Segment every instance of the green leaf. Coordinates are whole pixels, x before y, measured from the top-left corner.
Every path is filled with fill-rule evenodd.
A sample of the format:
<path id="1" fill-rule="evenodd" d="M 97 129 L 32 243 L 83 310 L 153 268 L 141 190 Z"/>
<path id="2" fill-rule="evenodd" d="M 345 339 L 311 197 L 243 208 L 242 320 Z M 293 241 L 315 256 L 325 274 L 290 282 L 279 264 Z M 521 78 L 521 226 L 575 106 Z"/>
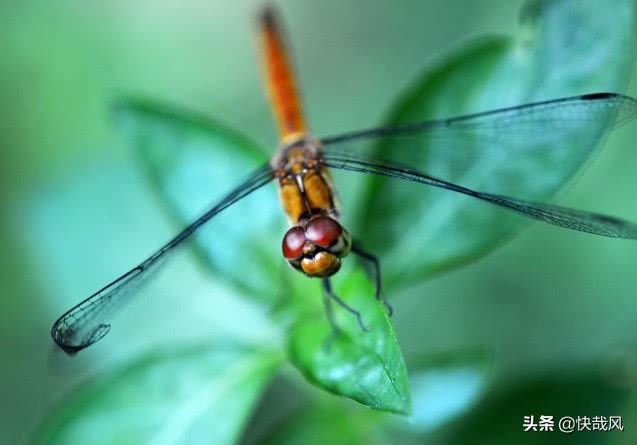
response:
<path id="1" fill-rule="evenodd" d="M 255 144 L 220 124 L 202 117 L 185 114 L 148 101 L 132 100 L 121 100 L 116 107 L 118 120 L 140 156 L 158 193 L 161 203 L 167 207 L 179 226 L 184 226 L 199 217 L 256 168 L 267 162 L 268 158 Z M 273 298 L 278 291 L 271 277 L 279 276 L 285 264 L 282 260 L 278 261 L 280 240 L 285 221 L 274 188 L 268 186 L 237 202 L 197 231 L 195 252 L 216 276 L 242 289 L 249 295 L 261 298 Z"/>
<path id="2" fill-rule="evenodd" d="M 635 33 L 635 6 L 633 0 L 617 0 L 610 8 L 599 8 L 599 2 L 592 0 L 576 1 L 527 1 L 520 31 L 516 36 L 482 39 L 464 46 L 424 72 L 396 103 L 387 121 L 388 125 L 448 117 L 542 100 L 600 91 L 622 91 L 627 71 L 632 64 Z M 391 159 L 449 181 L 481 191 L 503 194 L 536 201 L 547 201 L 590 159 L 611 114 L 600 113 L 599 123 L 579 122 L 576 115 L 565 129 L 549 118 L 542 132 L 519 124 L 515 132 L 503 130 L 486 135 L 469 131 L 443 132 L 427 137 L 386 138 L 373 148 L 378 157 L 389 152 Z M 524 221 L 519 216 L 485 203 L 449 192 L 383 178 L 373 178 L 369 194 L 362 202 L 360 233 L 369 245 L 373 245 L 383 260 L 387 285 L 405 285 L 475 258 L 514 233 Z"/>
<path id="3" fill-rule="evenodd" d="M 360 271 L 347 276 L 342 285 L 335 288 L 336 292 L 346 303 L 360 312 L 365 326 L 369 331 L 363 331 L 353 315 L 334 304 L 336 322 L 340 329 L 339 334 L 334 337 L 326 316 L 301 318 L 291 332 L 289 347 L 292 362 L 310 382 L 332 393 L 348 397 L 374 409 L 405 414 L 410 412 L 411 405 L 407 372 L 399 345 L 384 307 L 374 297 L 374 290 L 365 276 Z"/>
<path id="4" fill-rule="evenodd" d="M 235 443 L 256 400 L 282 360 L 281 352 L 242 348 L 235 345 L 201 347 L 155 354 L 87 384 L 75 392 L 56 409 L 51 411 L 51 416 L 39 431 L 34 442 L 41 444 L 93 444 L 97 445 L 116 444 L 180 444 L 213 443 L 220 445 Z"/>

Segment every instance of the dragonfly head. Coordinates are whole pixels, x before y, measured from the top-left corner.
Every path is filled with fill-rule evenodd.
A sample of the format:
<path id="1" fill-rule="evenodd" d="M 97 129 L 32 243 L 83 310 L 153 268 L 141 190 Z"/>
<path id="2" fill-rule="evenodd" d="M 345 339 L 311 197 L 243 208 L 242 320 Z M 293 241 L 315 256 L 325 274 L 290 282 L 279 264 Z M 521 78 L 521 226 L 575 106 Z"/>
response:
<path id="1" fill-rule="evenodd" d="M 289 229 L 284 236 L 282 244 L 283 255 L 292 267 L 311 277 L 319 277 L 323 278 L 331 276 L 339 270 L 341 265 L 341 259 L 348 254 L 351 248 L 351 239 L 348 233 L 339 222 L 328 216 L 319 215 L 303 221 Z"/>

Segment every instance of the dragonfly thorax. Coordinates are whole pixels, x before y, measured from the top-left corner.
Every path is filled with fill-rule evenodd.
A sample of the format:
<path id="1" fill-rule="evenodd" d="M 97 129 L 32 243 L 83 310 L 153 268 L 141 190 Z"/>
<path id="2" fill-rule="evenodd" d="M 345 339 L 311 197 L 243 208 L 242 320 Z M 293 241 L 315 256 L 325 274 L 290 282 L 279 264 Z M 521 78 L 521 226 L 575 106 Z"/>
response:
<path id="1" fill-rule="evenodd" d="M 291 227 L 283 237 L 282 246 L 283 255 L 292 267 L 310 277 L 328 277 L 333 275 L 341 268 L 341 259 L 351 251 L 351 239 L 349 234 L 335 218 L 319 214 L 302 220 L 298 224 Z"/>
<path id="2" fill-rule="evenodd" d="M 287 138 L 282 144 L 276 154 L 271 161 L 271 166 L 276 171 L 278 176 L 283 176 L 291 174 L 298 174 L 301 170 L 309 168 L 321 163 L 320 142 L 305 135 L 300 134 L 291 139 Z"/>
<path id="3" fill-rule="evenodd" d="M 315 215 L 322 213 L 337 219 L 339 215 L 332 183 L 329 173 L 323 162 L 319 143 L 306 137 L 284 147 L 272 160 L 271 164 L 279 183 L 280 196 L 283 207 L 291 224 L 298 224 L 303 219 L 308 219 Z"/>

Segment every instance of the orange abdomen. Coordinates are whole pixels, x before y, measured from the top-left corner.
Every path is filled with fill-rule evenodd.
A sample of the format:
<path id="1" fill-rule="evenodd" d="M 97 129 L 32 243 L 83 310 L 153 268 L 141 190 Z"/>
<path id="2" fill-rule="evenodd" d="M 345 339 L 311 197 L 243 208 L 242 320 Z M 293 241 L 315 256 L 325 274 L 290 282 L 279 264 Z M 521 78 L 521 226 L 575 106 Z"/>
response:
<path id="1" fill-rule="evenodd" d="M 266 83 L 275 117 L 278 123 L 281 140 L 284 144 L 301 137 L 306 133 L 306 129 L 299 98 L 295 84 L 293 71 L 288 58 L 280 31 L 272 10 L 266 9 L 262 15 L 261 24 L 261 35 Z"/>

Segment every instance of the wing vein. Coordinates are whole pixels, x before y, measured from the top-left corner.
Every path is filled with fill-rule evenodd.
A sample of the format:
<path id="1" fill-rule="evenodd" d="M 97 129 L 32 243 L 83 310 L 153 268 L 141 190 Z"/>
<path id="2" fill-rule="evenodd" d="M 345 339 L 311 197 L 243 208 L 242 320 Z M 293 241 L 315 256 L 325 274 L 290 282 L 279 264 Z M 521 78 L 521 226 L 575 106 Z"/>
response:
<path id="1" fill-rule="evenodd" d="M 481 192 L 430 176 L 417 170 L 407 167 L 385 163 L 382 164 L 370 161 L 338 155 L 325 154 L 325 165 L 331 168 L 362 173 L 368 173 L 433 186 L 469 196 L 516 212 L 528 217 L 568 229 L 609 237 L 629 239 L 637 239 L 637 224 L 611 216 L 578 210 L 560 206 L 529 201 L 497 194 Z"/>
<path id="2" fill-rule="evenodd" d="M 71 355 L 76 353 L 100 340 L 109 332 L 111 326 L 103 321 L 105 313 L 108 309 L 114 309 L 114 305 L 121 303 L 123 298 L 135 289 L 137 284 L 144 278 L 148 277 L 150 272 L 155 270 L 172 251 L 180 245 L 208 221 L 228 207 L 271 181 L 275 176 L 270 166 L 266 164 L 252 173 L 248 178 L 202 215 L 144 261 L 67 311 L 56 320 L 51 329 L 51 335 L 54 341 L 62 350 Z"/>

